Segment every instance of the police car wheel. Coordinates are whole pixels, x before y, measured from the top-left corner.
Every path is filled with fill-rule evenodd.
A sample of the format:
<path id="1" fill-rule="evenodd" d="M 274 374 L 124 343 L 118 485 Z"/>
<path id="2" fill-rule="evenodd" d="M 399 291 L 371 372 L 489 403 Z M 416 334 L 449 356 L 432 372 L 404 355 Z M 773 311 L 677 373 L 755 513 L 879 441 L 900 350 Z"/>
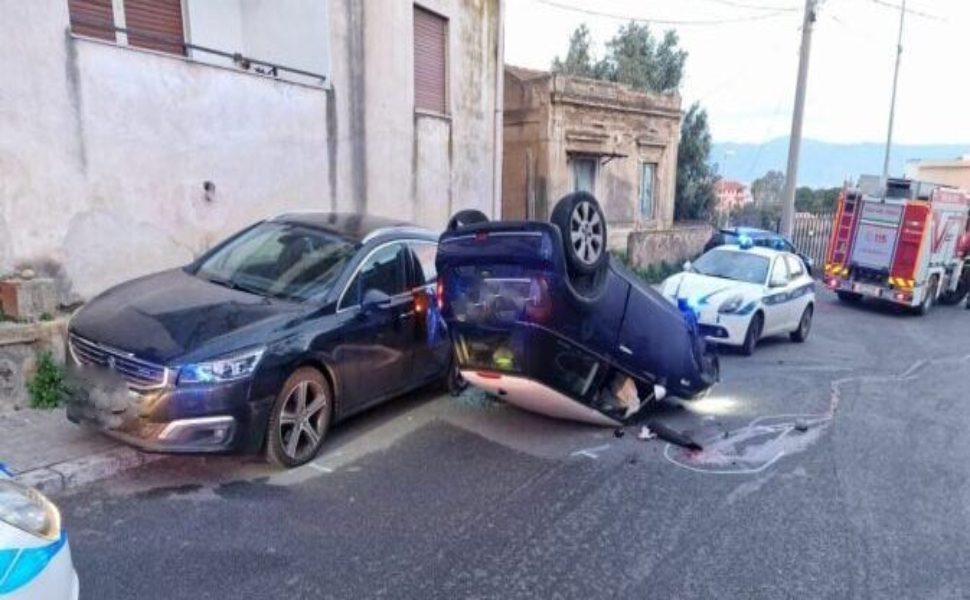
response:
<path id="1" fill-rule="evenodd" d="M 799 323 L 798 329 L 790 334 L 790 338 L 793 342 L 800 343 L 804 343 L 808 337 L 811 329 L 813 314 L 813 307 L 810 303 L 805 309 Z"/>
<path id="2" fill-rule="evenodd" d="M 763 330 L 763 315 L 759 312 L 753 316 L 746 333 L 743 345 L 741 347 L 741 353 L 746 356 L 751 356 L 754 352 L 756 346 Z"/>

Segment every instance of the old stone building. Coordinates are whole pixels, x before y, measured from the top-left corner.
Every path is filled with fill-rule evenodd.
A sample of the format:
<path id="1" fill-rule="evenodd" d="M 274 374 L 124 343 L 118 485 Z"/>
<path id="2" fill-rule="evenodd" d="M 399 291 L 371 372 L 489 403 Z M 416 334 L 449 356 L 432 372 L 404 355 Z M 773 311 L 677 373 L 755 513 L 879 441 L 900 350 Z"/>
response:
<path id="1" fill-rule="evenodd" d="M 504 103 L 504 138 L 502 215 L 504 219 L 547 218 L 558 197 L 575 190 L 589 190 L 601 201 L 610 225 L 610 242 L 612 247 L 625 248 L 630 231 L 667 231 L 673 227 L 676 169 L 681 117 L 681 100 L 678 95 L 645 93 L 623 85 L 507 66 L 505 70 Z"/>

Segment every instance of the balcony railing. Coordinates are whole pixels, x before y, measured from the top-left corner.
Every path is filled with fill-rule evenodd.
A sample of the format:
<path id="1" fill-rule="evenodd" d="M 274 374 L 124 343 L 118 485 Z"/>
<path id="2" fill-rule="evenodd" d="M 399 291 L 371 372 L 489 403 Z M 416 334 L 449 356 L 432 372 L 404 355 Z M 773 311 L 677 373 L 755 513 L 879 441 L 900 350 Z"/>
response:
<path id="1" fill-rule="evenodd" d="M 182 55 L 187 55 L 189 50 L 229 59 L 239 69 L 273 77 L 279 78 L 281 73 L 287 73 L 316 80 L 322 85 L 327 82 L 327 77 L 322 74 L 277 64 L 272 62 L 244 55 L 238 52 L 232 53 L 188 42 L 181 38 L 159 34 L 142 30 L 115 26 L 96 19 L 92 19 L 81 16 L 72 16 L 72 24 L 81 24 L 90 29 L 94 29 L 114 34 L 121 33 L 127 36 L 173 47 L 180 47 Z"/>

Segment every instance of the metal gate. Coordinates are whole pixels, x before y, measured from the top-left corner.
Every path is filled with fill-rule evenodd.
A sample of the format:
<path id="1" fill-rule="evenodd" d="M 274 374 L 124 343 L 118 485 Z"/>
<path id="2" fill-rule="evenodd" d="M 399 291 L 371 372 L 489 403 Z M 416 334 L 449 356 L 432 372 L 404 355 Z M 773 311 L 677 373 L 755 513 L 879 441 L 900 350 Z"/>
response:
<path id="1" fill-rule="evenodd" d="M 794 217 L 792 233 L 792 242 L 798 251 L 808 256 L 813 260 L 816 267 L 813 271 L 817 276 L 824 272 L 824 264 L 826 256 L 827 246 L 831 236 L 834 214 L 833 212 L 810 213 L 806 212 L 798 212 Z"/>

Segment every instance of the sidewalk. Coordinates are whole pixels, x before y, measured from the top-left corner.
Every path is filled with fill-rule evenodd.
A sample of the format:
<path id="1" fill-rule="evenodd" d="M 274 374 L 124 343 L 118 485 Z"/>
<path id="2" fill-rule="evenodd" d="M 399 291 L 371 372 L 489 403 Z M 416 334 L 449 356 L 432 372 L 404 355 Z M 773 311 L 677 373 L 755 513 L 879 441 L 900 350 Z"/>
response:
<path id="1" fill-rule="evenodd" d="M 145 454 L 122 444 L 96 431 L 78 426 L 66 419 L 64 409 L 46 410 L 21 409 L 23 410 L 0 413 L 0 459 L 15 475 L 15 479 L 48 494 L 55 494 L 74 487 L 109 477 L 123 470 L 135 467 L 157 459 L 158 455 Z"/>

